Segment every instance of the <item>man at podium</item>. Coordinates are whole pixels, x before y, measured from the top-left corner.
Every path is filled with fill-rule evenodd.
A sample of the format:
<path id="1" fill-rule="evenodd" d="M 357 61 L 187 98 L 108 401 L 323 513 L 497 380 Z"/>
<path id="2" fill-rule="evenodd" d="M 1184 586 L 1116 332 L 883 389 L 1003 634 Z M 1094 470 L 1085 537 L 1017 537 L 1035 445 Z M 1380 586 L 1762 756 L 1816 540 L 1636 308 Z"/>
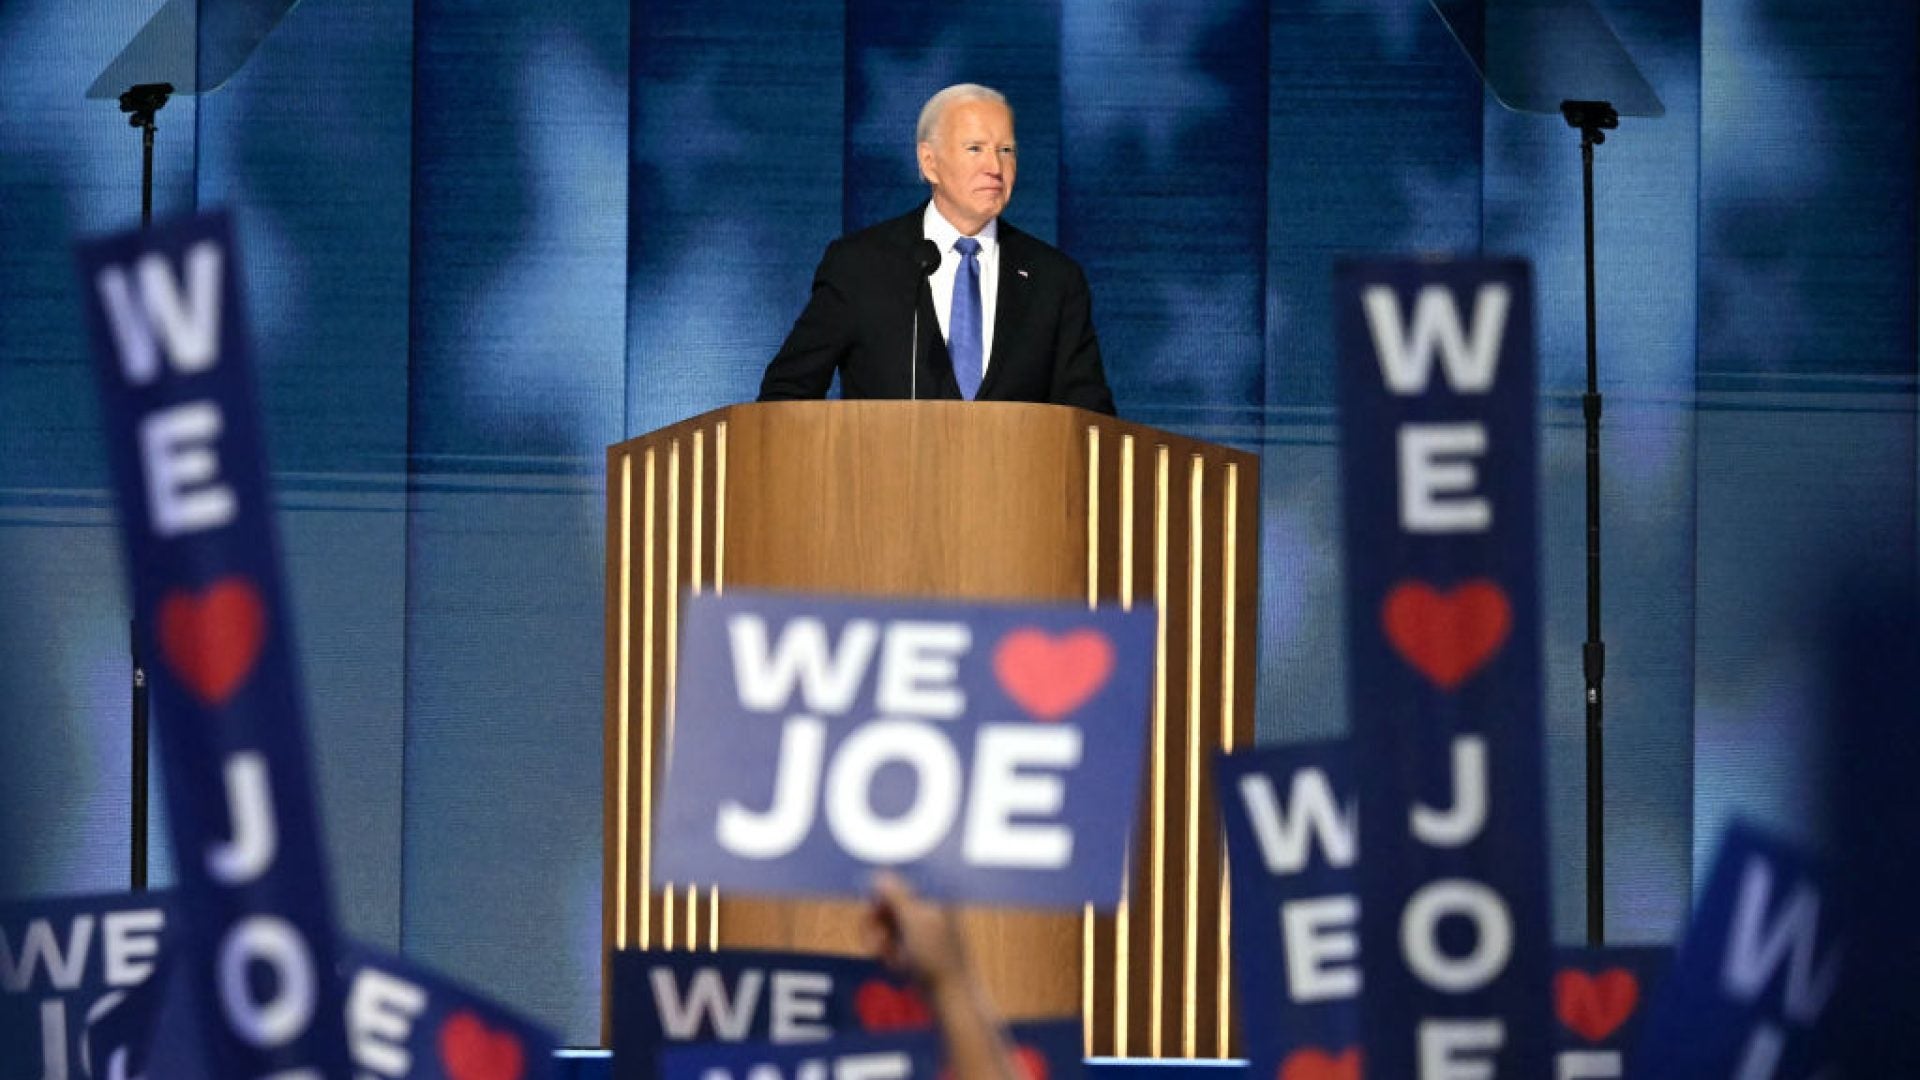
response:
<path id="1" fill-rule="evenodd" d="M 1070 257 L 1000 219 L 1014 187 L 1017 164 L 1013 114 L 1003 94 L 983 86 L 960 83 L 937 92 L 922 109 L 916 129 L 918 165 L 931 190 L 931 200 L 903 216 L 842 237 L 829 244 L 814 277 L 810 299 L 762 379 L 760 401 L 822 398 L 838 369 L 843 398 L 996 400 L 1055 403 L 1115 413 L 1092 321 L 1090 291 L 1083 271 Z"/>

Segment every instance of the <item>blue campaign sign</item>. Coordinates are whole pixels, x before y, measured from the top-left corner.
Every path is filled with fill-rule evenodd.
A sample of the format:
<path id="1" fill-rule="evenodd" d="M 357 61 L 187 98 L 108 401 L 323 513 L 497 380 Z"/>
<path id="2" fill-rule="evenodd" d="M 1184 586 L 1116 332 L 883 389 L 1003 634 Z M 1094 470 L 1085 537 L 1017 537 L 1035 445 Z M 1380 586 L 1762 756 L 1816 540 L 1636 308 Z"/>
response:
<path id="1" fill-rule="evenodd" d="M 168 893 L 106 894 L 0 904 L 0 1044 L 10 1051 L 0 1057 L 0 1080 L 65 1080 L 69 1077 L 106 1076 L 117 1065 L 124 1077 L 143 1073 L 158 999 L 150 990 L 164 980 L 170 908 Z"/>
<path id="2" fill-rule="evenodd" d="M 947 1075 L 939 1036 L 929 1032 L 875 1036 L 850 1036 L 813 1044 L 707 1044 L 686 1046 L 668 1051 L 661 1059 L 660 1080 L 819 1080 L 827 1077 L 866 1080 L 943 1080 Z M 1079 1020 L 1019 1022 L 1008 1026 L 1008 1041 L 1019 1080 L 1078 1080 L 1084 1071 L 1082 1026 Z"/>
<path id="3" fill-rule="evenodd" d="M 1673 951 L 1662 946 L 1564 947 L 1556 950 L 1552 1001 L 1557 1025 L 1554 1077 L 1558 1080 L 1613 1080 L 1634 1074 L 1632 1053 L 1638 1047 L 1645 1014 L 1671 963 Z"/>
<path id="4" fill-rule="evenodd" d="M 378 950 L 356 945 L 349 949 L 341 967 L 348 986 L 346 1021 L 356 1075 L 364 1080 L 545 1080 L 555 1075 L 556 1039 L 543 1028 L 424 968 Z"/>
<path id="5" fill-rule="evenodd" d="M 620 950 L 611 958 L 613 1080 L 650 1080 L 657 1075 L 658 1054 L 668 1046 L 692 1043 L 745 1042 L 778 1044 L 815 1042 L 850 1034 L 872 1034 L 925 1029 L 933 1023 L 929 1006 L 915 989 L 890 975 L 878 962 L 857 958 L 768 951 L 699 952 Z"/>
<path id="6" fill-rule="evenodd" d="M 1119 897 L 1142 767 L 1153 667 L 1154 614 L 1058 605 L 969 604 L 838 599 L 739 591 L 686 599 L 671 757 L 656 832 L 655 880 L 702 882 L 751 892 L 865 896 L 875 868 L 899 867 L 921 893 L 937 898 L 1048 907 L 1112 906 Z"/>
<path id="7" fill-rule="evenodd" d="M 234 239 L 225 216 L 210 215 L 81 245 L 78 260 L 137 623 L 149 664 L 173 849 L 178 857 L 182 975 L 199 985 L 200 1028 L 210 1069 L 222 1076 L 261 1076 L 304 1069 L 344 1078 L 347 1064 L 330 900 L 306 754 L 303 702 L 290 641 Z"/>
<path id="8" fill-rule="evenodd" d="M 1911 852 L 1920 830 L 1920 730 L 1914 723 L 1915 703 L 1920 701 L 1920 599 L 1911 580 L 1885 580 L 1876 575 L 1842 589 L 1828 622 L 1828 685 L 1832 696 L 1830 718 L 1824 726 L 1832 740 L 1825 764 L 1831 792 L 1835 884 L 1847 914 L 1850 937 L 1865 944 L 1848 952 L 1842 987 L 1834 1004 L 1841 1057 L 1838 1070 L 1844 1076 L 1920 1076 L 1920 982 L 1913 977 L 1914 958 L 1920 955 L 1920 921 L 1913 918 L 1914 897 L 1920 894 L 1920 867 Z"/>
<path id="9" fill-rule="evenodd" d="M 425 968 L 371 947 L 347 943 L 337 967 L 346 990 L 343 1019 L 356 1080 L 552 1080 L 556 1075 L 556 1040 L 548 1031 Z M 162 988 L 150 1067 L 138 1073 L 147 1080 L 196 1080 L 219 1075 L 207 1062 L 202 1041 L 194 1037 L 188 1019 L 201 1009 L 197 986 L 175 976 Z"/>
<path id="10" fill-rule="evenodd" d="M 1833 999 L 1841 977 L 1844 919 L 1837 907 L 1826 867 L 1749 827 L 1735 824 L 1726 832 L 1709 879 L 1668 976 L 1649 1011 L 1631 1074 L 1637 1080 L 1679 1080 L 1702 1077 L 1811 1078 L 1834 1066 Z"/>
<path id="11" fill-rule="evenodd" d="M 1361 965 L 1357 868 L 1359 837 L 1349 743 L 1337 741 L 1221 755 L 1215 760 L 1216 790 L 1223 817 L 1231 872 L 1236 971 L 1245 1048 L 1252 1075 L 1263 1078 L 1358 1077 L 1362 1057 L 1360 1027 Z"/>
<path id="12" fill-rule="evenodd" d="M 1539 1077 L 1550 1070 L 1549 941 L 1542 792 L 1541 673 L 1537 578 L 1535 375 L 1529 272 L 1520 261 L 1346 263 L 1336 275 L 1348 612 L 1348 677 L 1361 835 L 1361 944 L 1364 963 L 1363 1031 L 1368 1072 L 1384 1077 Z"/>

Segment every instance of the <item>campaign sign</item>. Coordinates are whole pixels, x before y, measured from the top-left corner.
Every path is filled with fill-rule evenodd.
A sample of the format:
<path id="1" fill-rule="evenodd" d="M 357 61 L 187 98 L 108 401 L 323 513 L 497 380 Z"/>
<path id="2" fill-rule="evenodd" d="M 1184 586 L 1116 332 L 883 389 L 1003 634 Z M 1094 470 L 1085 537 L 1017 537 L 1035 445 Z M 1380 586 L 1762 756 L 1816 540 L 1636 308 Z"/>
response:
<path id="1" fill-rule="evenodd" d="M 170 908 L 165 892 L 108 894 L 0 904 L 0 1047 L 0 1080 L 64 1080 L 94 1076 L 132 1075 L 144 1069 L 156 998 L 145 990 L 163 979 Z"/>
<path id="2" fill-rule="evenodd" d="M 940 1037 L 932 1032 L 836 1038 L 827 1042 L 795 1045 L 745 1044 L 701 1044 L 671 1049 L 661 1057 L 661 1080 L 939 1080 L 948 1076 Z M 1019 1080 L 1077 1080 L 1083 1073 L 1081 1022 L 1076 1020 L 1020 1022 L 1007 1026 L 1008 1041 Z"/>
<path id="3" fill-rule="evenodd" d="M 1561 948 L 1555 951 L 1553 1005 L 1557 1026 L 1553 1080 L 1617 1080 L 1634 1074 L 1632 1052 L 1638 1047 L 1642 1018 L 1672 959 L 1672 950 L 1662 947 L 1602 946 Z"/>
<path id="4" fill-rule="evenodd" d="M 1361 830 L 1361 942 L 1364 961 L 1363 1032 L 1368 1072 L 1381 1077 L 1541 1077 L 1550 1073 L 1549 950 L 1541 764 L 1541 671 L 1537 591 L 1535 378 L 1529 271 L 1521 261 L 1358 263 L 1342 265 L 1336 277 L 1348 611 L 1348 683 Z"/>
<path id="5" fill-rule="evenodd" d="M 1217 756 L 1215 789 L 1223 816 L 1231 872 L 1235 963 L 1246 1051 L 1253 1076 L 1264 1078 L 1340 1077 L 1355 1080 L 1360 1076 L 1360 907 L 1356 865 L 1359 838 L 1349 743 L 1333 741 Z"/>
<path id="6" fill-rule="evenodd" d="M 1814 1077 L 1834 1064 L 1831 1003 L 1841 976 L 1843 923 L 1824 866 L 1747 826 L 1736 824 L 1727 830 L 1708 881 L 1667 978 L 1648 1013 L 1631 1075 L 1639 1080 L 1721 1077 L 1763 1080 Z"/>
<path id="7" fill-rule="evenodd" d="M 749 892 L 865 896 L 876 868 L 900 867 L 920 892 L 931 897 L 1046 907 L 1112 906 L 1118 901 L 1140 779 L 1153 670 L 1154 613 L 1053 605 L 1000 605 L 835 599 L 738 591 L 685 598 L 673 745 L 656 832 L 655 881 L 698 881 Z"/>
<path id="8" fill-rule="evenodd" d="M 552 1080 L 556 1075 L 556 1041 L 549 1032 L 427 969 L 369 946 L 347 943 L 338 966 L 345 990 L 344 1021 L 356 1080 Z M 150 1067 L 141 1073 L 145 1080 L 196 1080 L 219 1075 L 206 1063 L 200 1040 L 192 1037 L 187 1019 L 199 1011 L 195 986 L 173 977 L 165 987 Z"/>
<path id="9" fill-rule="evenodd" d="M 870 959 L 765 951 L 699 952 L 620 950 L 611 959 L 613 1080 L 651 1080 L 657 1073 L 658 1054 L 667 1046 L 690 1043 L 743 1042 L 778 1044 L 815 1042 L 854 1033 L 876 1034 L 929 1028 L 933 1017 L 921 995 Z"/>
<path id="10" fill-rule="evenodd" d="M 1920 698 L 1920 601 L 1911 582 L 1874 577 L 1843 589 L 1830 622 L 1828 675 L 1832 704 L 1827 729 L 1833 742 L 1825 764 L 1832 797 L 1836 885 L 1848 916 L 1850 937 L 1865 944 L 1849 952 L 1841 988 L 1834 1004 L 1843 1075 L 1858 1077 L 1920 1077 L 1920 980 L 1915 980 L 1915 958 L 1920 956 L 1920 919 L 1914 918 L 1914 897 L 1920 894 L 1920 863 L 1912 852 L 1920 825 L 1920 729 L 1913 721 Z"/>
<path id="11" fill-rule="evenodd" d="M 349 949 L 342 965 L 347 983 L 346 1025 L 356 1076 L 361 1080 L 542 1080 L 554 1076 L 555 1038 L 544 1029 L 422 967 L 369 947 L 356 945 Z"/>
<path id="12" fill-rule="evenodd" d="M 312 1070 L 322 1076 L 345 1076 L 347 1064 L 330 900 L 306 754 L 302 699 L 289 636 L 234 241 L 227 217 L 210 215 L 81 245 L 78 256 L 136 617 L 149 667 L 173 848 L 178 858 L 181 971 L 200 985 L 201 1025 L 210 1071 L 220 1076 L 253 1077 Z"/>

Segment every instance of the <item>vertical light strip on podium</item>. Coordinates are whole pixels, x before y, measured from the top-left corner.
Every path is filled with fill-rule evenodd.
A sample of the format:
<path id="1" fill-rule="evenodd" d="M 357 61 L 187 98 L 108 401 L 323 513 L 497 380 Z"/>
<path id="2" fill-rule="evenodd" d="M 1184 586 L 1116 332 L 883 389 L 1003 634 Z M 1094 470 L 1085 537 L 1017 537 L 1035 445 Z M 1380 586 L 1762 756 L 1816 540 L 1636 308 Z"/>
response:
<path id="1" fill-rule="evenodd" d="M 1197 1003 L 1194 993 L 1199 983 L 1199 924 L 1200 832 L 1201 694 L 1202 586 L 1204 578 L 1204 524 L 1201 513 L 1204 490 L 1204 461 L 1197 453 L 1190 458 L 1189 479 L 1187 621 L 1186 767 L 1185 822 L 1186 831 L 1183 978 L 1185 1008 L 1182 1029 L 1182 1057 L 1197 1057 Z"/>
<path id="2" fill-rule="evenodd" d="M 632 457 L 624 452 L 620 457 L 620 515 L 614 527 L 618 533 L 618 564 L 619 594 L 615 601 L 617 654 L 613 661 L 617 676 L 615 709 L 617 717 L 617 775 L 614 780 L 617 794 L 613 825 L 616 836 L 616 851 L 613 866 L 615 902 L 613 909 L 615 948 L 626 948 L 628 944 L 628 877 L 626 873 L 630 834 L 629 823 L 631 760 L 630 726 L 631 656 L 631 559 Z"/>
<path id="3" fill-rule="evenodd" d="M 1235 750 L 1236 675 L 1238 562 L 1237 548 L 1239 473 L 1237 465 L 1228 464 L 1225 472 L 1221 527 L 1221 625 L 1218 639 L 1221 665 L 1220 749 L 1228 754 Z M 1221 889 L 1219 894 L 1217 1056 L 1224 1059 L 1230 1056 L 1232 1040 L 1231 911 L 1231 869 L 1224 856 L 1224 837 L 1221 838 Z"/>
<path id="4" fill-rule="evenodd" d="M 662 731 L 659 757 L 663 767 L 670 758 L 674 729 L 674 709 L 676 680 L 678 572 L 680 509 L 680 440 L 676 438 L 668 442 L 665 484 L 665 547 L 662 574 L 664 583 L 656 597 L 665 610 L 660 627 L 664 656 L 660 671 L 663 690 L 661 705 Z M 670 950 L 676 946 L 675 883 L 666 882 L 661 884 L 662 920 L 661 935 L 663 947 Z M 651 816 L 651 801 L 646 812 Z"/>
<path id="5" fill-rule="evenodd" d="M 712 561 L 713 572 L 712 583 L 714 593 L 718 595 L 724 593 L 724 562 L 726 530 L 727 446 L 728 425 L 723 420 L 714 426 L 714 487 L 713 491 L 714 521 L 712 540 L 714 550 Z M 709 947 L 716 952 L 720 949 L 720 919 L 718 890 L 716 886 L 710 888 L 709 901 Z"/>
<path id="6" fill-rule="evenodd" d="M 643 457 L 642 613 L 640 702 L 641 794 L 639 802 L 640 828 L 640 858 L 635 891 L 639 901 L 639 948 L 651 948 L 652 898 L 650 888 L 651 858 L 651 815 L 654 766 L 654 642 L 655 550 L 657 481 L 656 451 L 650 446 Z"/>
<path id="7" fill-rule="evenodd" d="M 1100 562 L 1100 465 L 1100 429 L 1096 424 L 1086 427 L 1087 451 L 1087 604 L 1090 609 L 1098 607 Z M 1089 1056 L 1094 1053 L 1096 943 L 1097 921 L 1092 904 L 1087 904 L 1082 913 L 1082 951 L 1081 955 L 1083 1054 Z"/>

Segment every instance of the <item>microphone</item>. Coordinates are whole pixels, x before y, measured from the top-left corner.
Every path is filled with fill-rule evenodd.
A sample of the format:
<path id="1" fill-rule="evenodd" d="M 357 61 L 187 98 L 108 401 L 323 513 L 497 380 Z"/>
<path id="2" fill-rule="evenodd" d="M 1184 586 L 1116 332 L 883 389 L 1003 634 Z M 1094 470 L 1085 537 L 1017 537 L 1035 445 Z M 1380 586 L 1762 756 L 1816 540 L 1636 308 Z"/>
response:
<path id="1" fill-rule="evenodd" d="M 922 238 L 912 248 L 912 257 L 922 277 L 930 277 L 940 265 L 942 256 L 938 246 L 930 239 Z M 918 307 L 917 296 L 918 284 L 916 283 L 913 304 L 912 337 L 910 377 L 910 400 L 917 400 L 918 348 Z"/>

